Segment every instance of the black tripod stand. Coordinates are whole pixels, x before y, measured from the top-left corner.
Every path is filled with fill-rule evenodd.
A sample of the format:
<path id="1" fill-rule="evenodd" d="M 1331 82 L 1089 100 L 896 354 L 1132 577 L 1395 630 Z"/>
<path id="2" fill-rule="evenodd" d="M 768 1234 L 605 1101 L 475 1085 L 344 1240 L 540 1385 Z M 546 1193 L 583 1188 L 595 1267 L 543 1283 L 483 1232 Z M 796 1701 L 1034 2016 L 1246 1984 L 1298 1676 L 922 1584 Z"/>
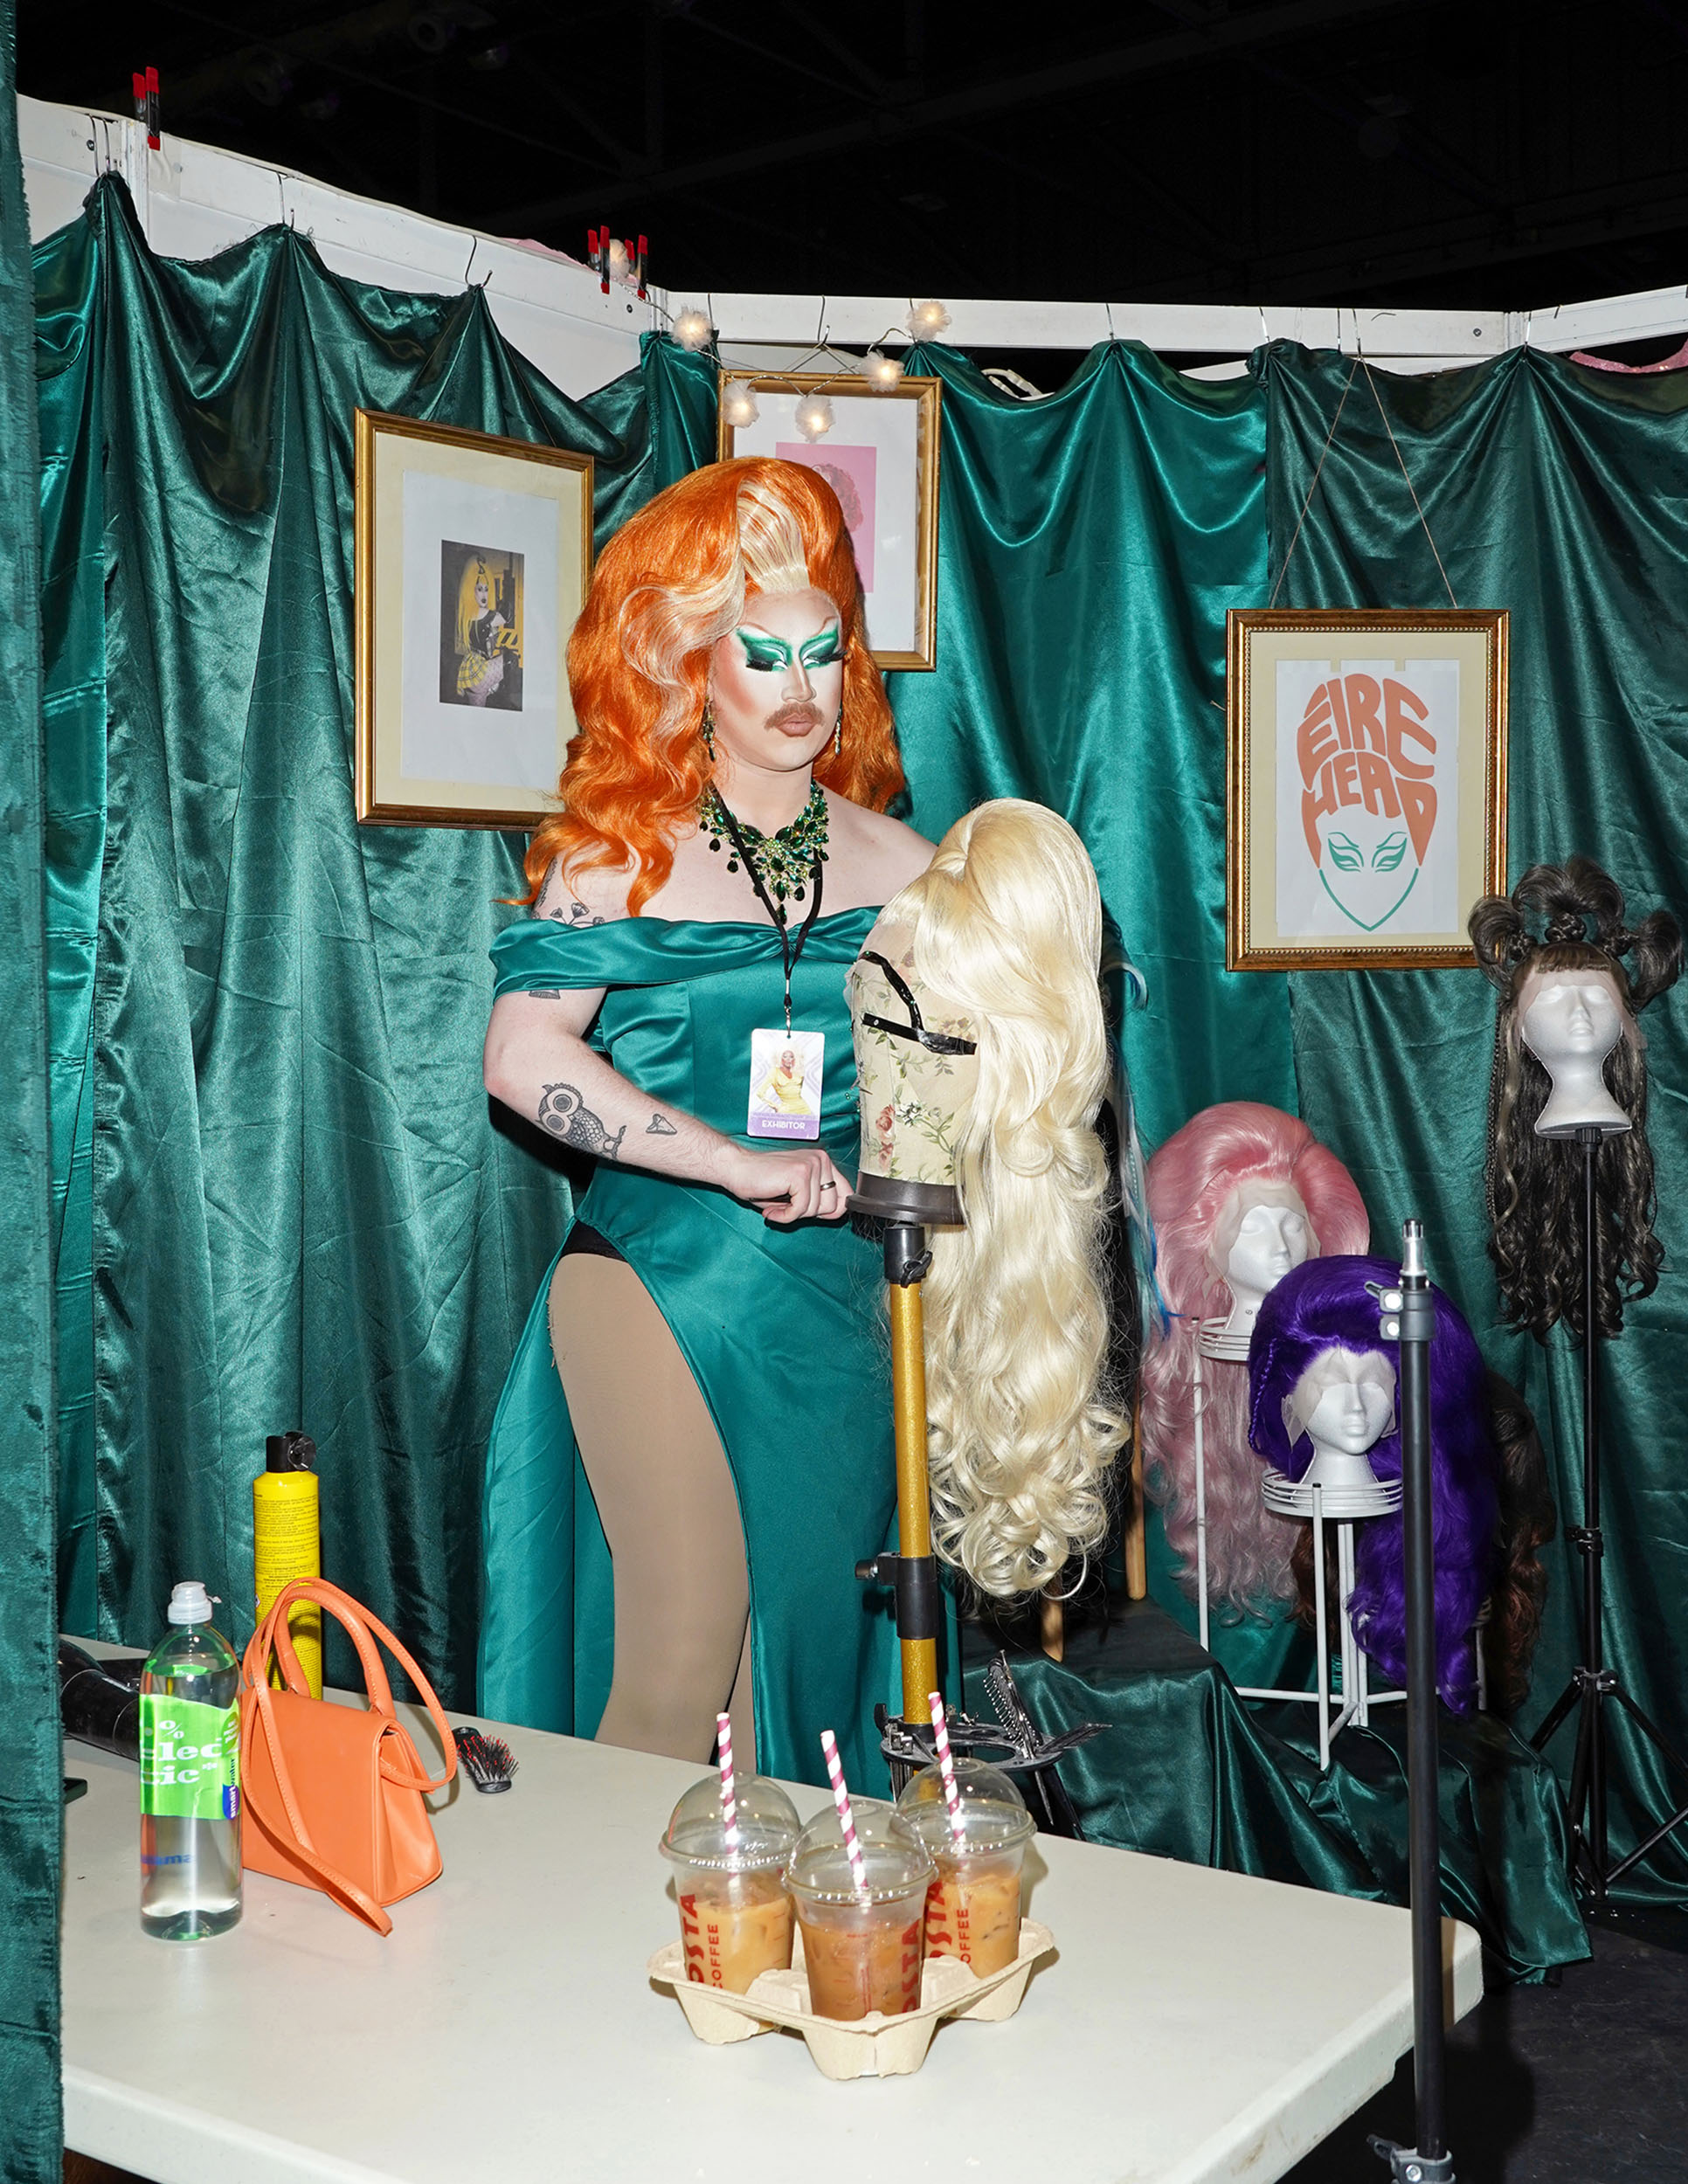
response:
<path id="1" fill-rule="evenodd" d="M 1622 1688 L 1615 1671 L 1604 1666 L 1602 1626 L 1602 1539 L 1600 1521 L 1600 1458 L 1598 1386 L 1595 1161 L 1603 1132 L 1597 1127 L 1580 1127 L 1574 1133 L 1584 1163 L 1583 1522 L 1567 1535 L 1584 1558 L 1584 1659 L 1531 1741 L 1540 1752 L 1576 1708 L 1578 1724 L 1568 1802 L 1572 1832 L 1572 1875 L 1597 1910 L 1605 1907 L 1610 1884 L 1688 1819 L 1688 1804 L 1678 1809 L 1622 1859 L 1610 1863 L 1608 1851 L 1607 1754 L 1602 1708 L 1609 1700 L 1620 1705 L 1667 1765 L 1687 1785 L 1688 1765 Z"/>

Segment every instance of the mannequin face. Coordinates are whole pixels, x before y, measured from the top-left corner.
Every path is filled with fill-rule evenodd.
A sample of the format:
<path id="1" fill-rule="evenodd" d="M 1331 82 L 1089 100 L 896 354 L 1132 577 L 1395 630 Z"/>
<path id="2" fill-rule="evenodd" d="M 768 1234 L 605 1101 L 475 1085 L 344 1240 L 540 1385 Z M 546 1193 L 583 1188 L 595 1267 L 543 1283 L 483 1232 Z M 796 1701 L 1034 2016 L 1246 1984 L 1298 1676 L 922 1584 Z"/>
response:
<path id="1" fill-rule="evenodd" d="M 1395 1373 L 1388 1360 L 1378 1353 L 1359 1353 L 1339 1347 L 1324 1354 L 1302 1378 L 1284 1410 L 1293 1440 L 1304 1429 L 1315 1446 L 1356 1456 L 1366 1453 L 1385 1434 L 1394 1415 Z"/>
<path id="2" fill-rule="evenodd" d="M 1263 1297 L 1292 1268 L 1317 1253 L 1317 1241 L 1302 1199 L 1289 1185 L 1251 1183 L 1241 1185 L 1220 1225 L 1221 1235 L 1235 1220 L 1235 1234 L 1219 1272 L 1222 1274 L 1233 1298 L 1232 1324 L 1236 1327 L 1243 1316 L 1251 1320 Z"/>
<path id="3" fill-rule="evenodd" d="M 1525 1043 L 1553 1076 L 1567 1064 L 1598 1065 L 1611 1053 L 1623 1032 L 1624 1011 L 1613 978 L 1593 969 L 1539 973 L 1528 980 L 1520 999 L 1519 1026 Z"/>
<path id="4" fill-rule="evenodd" d="M 716 643 L 710 655 L 709 693 L 715 718 L 718 764 L 724 757 L 724 785 L 730 790 L 733 770 L 779 773 L 806 771 L 832 736 L 843 698 L 844 646 L 839 609 L 825 594 L 810 590 L 748 599 L 742 624 Z"/>

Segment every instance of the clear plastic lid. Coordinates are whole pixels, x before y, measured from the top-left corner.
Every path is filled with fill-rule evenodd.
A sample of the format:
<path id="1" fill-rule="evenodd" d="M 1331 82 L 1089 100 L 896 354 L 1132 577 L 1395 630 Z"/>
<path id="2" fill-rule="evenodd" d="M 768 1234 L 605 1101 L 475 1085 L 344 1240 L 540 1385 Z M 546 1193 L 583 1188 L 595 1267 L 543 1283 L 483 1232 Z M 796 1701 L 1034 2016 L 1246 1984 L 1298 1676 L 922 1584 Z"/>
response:
<path id="1" fill-rule="evenodd" d="M 758 1776 L 742 1777 L 736 1782 L 737 1846 L 729 1843 L 722 1809 L 720 1776 L 713 1772 L 692 1786 L 678 1801 L 659 1847 L 669 1859 L 727 1872 L 751 1872 L 784 1866 L 801 1828 L 799 1814 L 784 1791 L 772 1780 Z"/>
<path id="2" fill-rule="evenodd" d="M 943 1850 L 953 1845 L 969 1853 L 1004 1849 L 1022 1843 L 1035 1832 L 1035 1823 L 1017 1786 L 1005 1772 L 980 1761 L 957 1755 L 953 1764 L 963 1826 L 959 1839 L 952 1829 L 940 1770 L 936 1762 L 922 1769 L 910 1779 L 897 1800 L 896 1812 L 930 1849 Z"/>
<path id="3" fill-rule="evenodd" d="M 167 1611 L 167 1620 L 172 1626 L 183 1626 L 211 1621 L 213 1601 L 203 1582 L 197 1579 L 176 1583 Z"/>
<path id="4" fill-rule="evenodd" d="M 882 1901 L 923 1890 L 935 1876 L 935 1867 L 924 1844 L 889 1803 L 875 1800 L 853 1800 L 853 1813 L 863 1871 L 863 1884 L 858 1887 L 836 1810 L 829 1806 L 809 1822 L 798 1838 L 785 1875 L 788 1889 L 801 1899 L 820 1902 Z"/>

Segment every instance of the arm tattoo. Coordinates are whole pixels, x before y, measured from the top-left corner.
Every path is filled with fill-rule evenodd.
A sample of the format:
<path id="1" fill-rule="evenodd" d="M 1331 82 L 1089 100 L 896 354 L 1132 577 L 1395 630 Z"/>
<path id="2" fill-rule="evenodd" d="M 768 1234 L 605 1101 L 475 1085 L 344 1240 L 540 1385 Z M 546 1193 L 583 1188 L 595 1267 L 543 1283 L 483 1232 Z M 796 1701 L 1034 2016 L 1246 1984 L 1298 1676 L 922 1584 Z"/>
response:
<path id="1" fill-rule="evenodd" d="M 536 1116 L 541 1127 L 570 1144 L 606 1158 L 616 1158 L 627 1126 L 624 1125 L 611 1137 L 600 1118 L 585 1108 L 578 1089 L 560 1083 L 544 1086 Z"/>
<path id="2" fill-rule="evenodd" d="M 573 928 L 598 927 L 608 922 L 602 916 L 592 913 L 585 904 L 571 897 L 567 909 L 557 909 L 546 912 L 545 916 L 552 921 L 564 923 Z"/>
<path id="3" fill-rule="evenodd" d="M 677 1135 L 677 1128 L 659 1113 L 654 1113 L 645 1134 L 667 1137 Z"/>

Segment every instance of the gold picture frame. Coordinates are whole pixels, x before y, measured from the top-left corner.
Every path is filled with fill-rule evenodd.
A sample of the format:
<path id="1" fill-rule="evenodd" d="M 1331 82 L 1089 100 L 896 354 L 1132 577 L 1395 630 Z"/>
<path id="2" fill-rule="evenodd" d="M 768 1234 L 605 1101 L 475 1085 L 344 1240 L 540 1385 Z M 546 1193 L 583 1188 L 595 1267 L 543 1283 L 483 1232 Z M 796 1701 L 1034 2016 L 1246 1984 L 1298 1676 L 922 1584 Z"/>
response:
<path id="1" fill-rule="evenodd" d="M 1505 892 L 1509 613 L 1505 610 L 1230 610 L 1227 619 L 1227 967 L 1231 971 L 1438 968 L 1475 964 L 1465 920 L 1482 895 Z"/>
<path id="2" fill-rule="evenodd" d="M 885 390 L 869 389 L 854 374 L 764 374 L 723 369 L 718 385 L 746 389 L 758 399 L 758 414 L 752 425 L 733 426 L 721 405 L 717 440 L 718 458 L 757 454 L 784 457 L 820 472 L 840 494 L 856 551 L 873 655 L 881 670 L 929 671 L 936 665 L 936 607 L 942 385 L 936 377 L 905 377 Z M 824 395 L 833 406 L 834 423 L 823 438 L 811 444 L 796 429 L 796 404 L 811 395 Z"/>
<path id="3" fill-rule="evenodd" d="M 566 672 L 566 646 L 591 573 L 593 460 L 572 451 L 360 409 L 355 418 L 355 809 L 360 824 L 530 830 L 556 807 L 556 785 L 575 726 Z"/>

